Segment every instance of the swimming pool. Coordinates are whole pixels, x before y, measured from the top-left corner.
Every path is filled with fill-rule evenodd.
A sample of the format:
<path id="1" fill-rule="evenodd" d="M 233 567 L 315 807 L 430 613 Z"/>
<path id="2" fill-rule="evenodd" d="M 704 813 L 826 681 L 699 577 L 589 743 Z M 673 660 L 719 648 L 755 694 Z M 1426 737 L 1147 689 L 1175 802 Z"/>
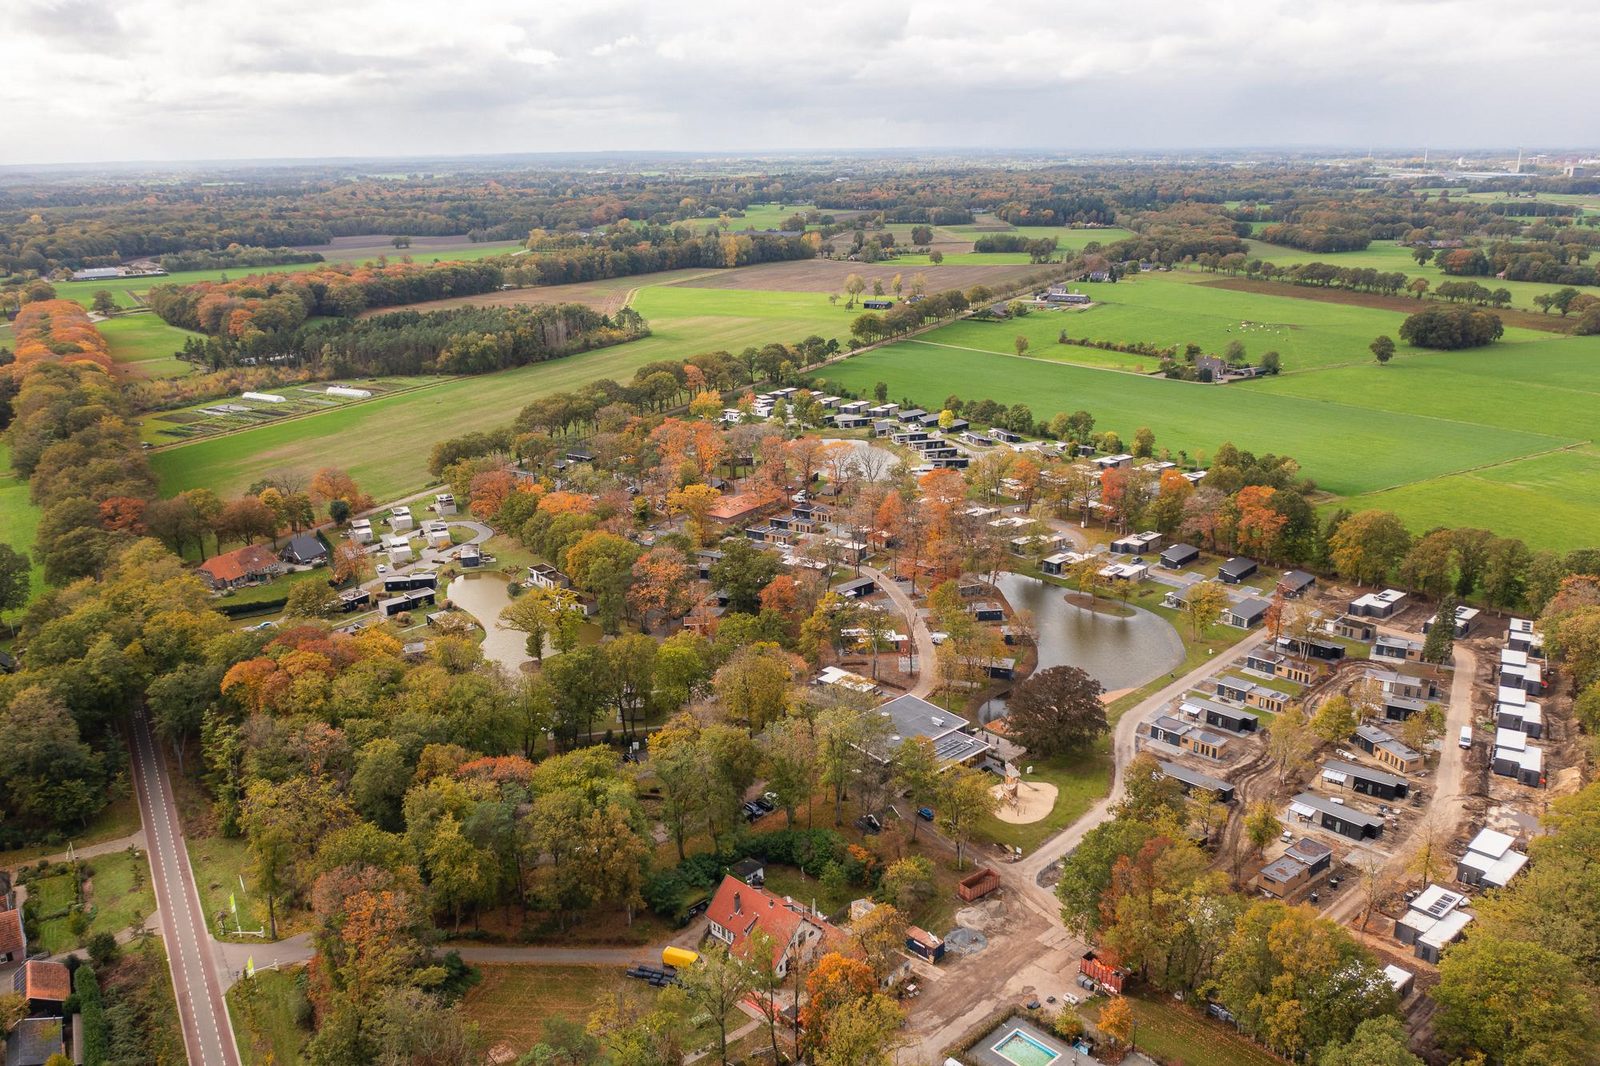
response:
<path id="1" fill-rule="evenodd" d="M 1061 1055 L 1020 1030 L 1014 1030 L 992 1046 L 992 1051 L 1017 1066 L 1051 1066 Z"/>

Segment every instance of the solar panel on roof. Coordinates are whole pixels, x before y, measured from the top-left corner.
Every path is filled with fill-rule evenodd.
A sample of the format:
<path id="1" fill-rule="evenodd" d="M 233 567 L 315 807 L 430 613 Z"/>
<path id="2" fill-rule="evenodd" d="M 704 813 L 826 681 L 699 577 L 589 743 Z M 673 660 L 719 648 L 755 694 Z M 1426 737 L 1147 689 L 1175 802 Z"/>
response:
<path id="1" fill-rule="evenodd" d="M 1427 909 L 1427 913 L 1436 918 L 1442 917 L 1456 906 L 1459 901 L 1460 897 L 1452 893 L 1444 892 Z"/>

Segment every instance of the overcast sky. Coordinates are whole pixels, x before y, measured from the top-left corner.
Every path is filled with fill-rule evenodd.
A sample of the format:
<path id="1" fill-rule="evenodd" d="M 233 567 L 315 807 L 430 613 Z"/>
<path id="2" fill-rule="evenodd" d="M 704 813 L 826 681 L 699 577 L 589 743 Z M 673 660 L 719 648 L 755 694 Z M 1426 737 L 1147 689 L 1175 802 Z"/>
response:
<path id="1" fill-rule="evenodd" d="M 1593 101 L 1600 4 L 1549 0 L 1128 0 L 1089 3 L 1052 0 L 789 2 L 646 0 L 272 0 L 0 0 L 0 163 L 652 149 L 712 151 L 944 146 L 1075 150 L 1320 145 L 1456 148 L 1525 144 L 1588 147 L 1600 137 Z"/>

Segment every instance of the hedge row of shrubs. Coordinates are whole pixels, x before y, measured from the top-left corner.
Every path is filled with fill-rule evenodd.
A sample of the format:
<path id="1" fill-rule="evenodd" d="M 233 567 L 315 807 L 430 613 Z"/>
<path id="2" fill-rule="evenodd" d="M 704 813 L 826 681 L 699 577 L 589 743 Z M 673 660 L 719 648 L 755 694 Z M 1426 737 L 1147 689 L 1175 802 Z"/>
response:
<path id="1" fill-rule="evenodd" d="M 767 861 L 818 871 L 829 863 L 848 865 L 853 863 L 842 836 L 829 829 L 782 829 L 770 832 L 738 834 L 723 851 L 692 855 L 676 866 L 653 874 L 644 884 L 643 897 L 653 912 L 680 925 L 687 923 L 689 908 L 717 884 L 728 866 L 746 858 L 756 857 Z"/>

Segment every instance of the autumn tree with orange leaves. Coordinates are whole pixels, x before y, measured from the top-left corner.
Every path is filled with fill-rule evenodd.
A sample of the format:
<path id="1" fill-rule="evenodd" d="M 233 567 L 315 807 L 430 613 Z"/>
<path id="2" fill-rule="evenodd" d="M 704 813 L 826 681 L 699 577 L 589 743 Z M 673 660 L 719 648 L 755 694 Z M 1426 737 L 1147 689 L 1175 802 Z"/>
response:
<path id="1" fill-rule="evenodd" d="M 1277 549 L 1282 532 L 1288 521 L 1288 517 L 1270 506 L 1277 491 L 1270 486 L 1252 485 L 1241 488 L 1234 498 L 1237 514 L 1235 534 L 1238 547 L 1243 553 L 1270 560 Z"/>

